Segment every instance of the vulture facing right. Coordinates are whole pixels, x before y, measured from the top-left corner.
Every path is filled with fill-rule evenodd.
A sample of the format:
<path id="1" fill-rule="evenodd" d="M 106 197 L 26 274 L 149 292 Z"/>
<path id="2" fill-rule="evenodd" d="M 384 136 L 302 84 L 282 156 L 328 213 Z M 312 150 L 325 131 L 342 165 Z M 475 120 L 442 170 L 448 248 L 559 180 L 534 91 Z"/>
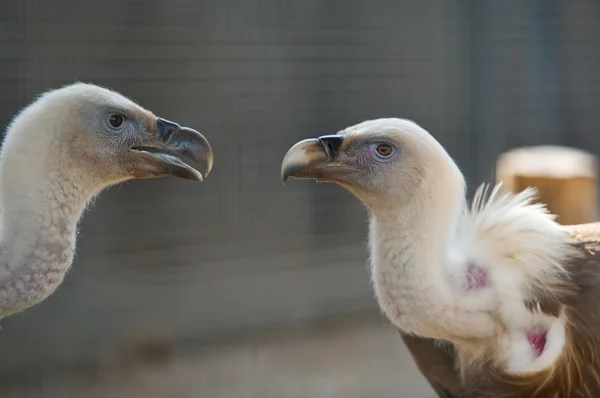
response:
<path id="1" fill-rule="evenodd" d="M 535 191 L 530 189 L 516 195 L 502 191 L 500 186 L 481 185 L 469 207 L 466 197 L 464 177 L 444 148 L 425 130 L 413 122 L 403 119 L 389 118 L 366 121 L 335 134 L 301 141 L 289 150 L 282 163 L 282 178 L 284 182 L 290 177 L 315 179 L 319 182 L 337 183 L 351 192 L 364 204 L 370 215 L 369 245 L 372 282 L 380 308 L 400 331 L 419 368 L 441 397 L 536 397 L 541 398 L 600 397 L 600 295 L 599 274 L 600 224 L 563 227 L 556 223 L 544 206 L 533 202 Z"/>
<path id="2" fill-rule="evenodd" d="M 0 244 L 0 318 L 25 310 L 50 296 L 62 282 L 73 260 L 75 249 L 78 222 L 88 202 L 109 186 L 132 179 L 155 178 L 171 175 L 188 180 L 201 181 L 210 172 L 213 162 L 212 148 L 206 138 L 196 131 L 156 116 L 151 112 L 116 92 L 90 84 L 77 83 L 46 92 L 15 116 L 7 130 L 0 154 L 0 201 L 1 205 Z"/>

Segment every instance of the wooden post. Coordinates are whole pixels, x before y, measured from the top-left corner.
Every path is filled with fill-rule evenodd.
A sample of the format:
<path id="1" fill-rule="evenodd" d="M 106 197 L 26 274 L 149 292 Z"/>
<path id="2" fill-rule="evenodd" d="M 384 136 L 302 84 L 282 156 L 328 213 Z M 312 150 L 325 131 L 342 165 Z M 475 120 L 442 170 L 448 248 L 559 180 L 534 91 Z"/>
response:
<path id="1" fill-rule="evenodd" d="M 496 180 L 503 182 L 504 189 L 511 192 L 519 192 L 530 186 L 536 187 L 539 192 L 539 202 L 546 204 L 550 212 L 557 215 L 557 222 L 566 225 L 578 224 L 598 221 L 597 210 L 597 161 L 595 156 L 582 150 L 567 147 L 555 146 L 520 147 L 502 154 L 497 160 Z"/>

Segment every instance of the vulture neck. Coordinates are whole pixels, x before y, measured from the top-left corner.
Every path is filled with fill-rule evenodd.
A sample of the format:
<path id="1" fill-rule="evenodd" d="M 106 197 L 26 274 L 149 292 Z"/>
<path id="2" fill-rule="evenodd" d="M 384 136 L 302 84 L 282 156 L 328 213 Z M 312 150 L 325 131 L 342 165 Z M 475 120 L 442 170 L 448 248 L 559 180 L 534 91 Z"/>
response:
<path id="1" fill-rule="evenodd" d="M 0 200 L 1 204 L 0 243 L 0 318 L 22 310 L 41 301 L 53 293 L 63 279 L 72 262 L 75 248 L 77 223 L 86 205 L 87 201 L 100 191 L 99 185 L 92 182 L 66 163 L 59 160 L 68 158 L 55 156 L 62 150 L 53 151 L 51 144 L 43 150 L 18 150 L 22 147 L 13 144 L 8 135 L 0 157 Z"/>
<path id="2" fill-rule="evenodd" d="M 370 236 L 372 276 L 376 296 L 385 314 L 403 331 L 425 337 L 450 340 L 456 342 L 465 339 L 489 337 L 495 332 L 493 320 L 486 312 L 466 311 L 449 282 L 448 269 L 462 220 L 467 211 L 464 178 L 453 162 L 445 160 L 430 164 L 437 165 L 425 172 L 419 186 L 414 188 L 409 199 L 404 196 L 389 197 L 384 205 L 369 206 L 371 215 Z"/>

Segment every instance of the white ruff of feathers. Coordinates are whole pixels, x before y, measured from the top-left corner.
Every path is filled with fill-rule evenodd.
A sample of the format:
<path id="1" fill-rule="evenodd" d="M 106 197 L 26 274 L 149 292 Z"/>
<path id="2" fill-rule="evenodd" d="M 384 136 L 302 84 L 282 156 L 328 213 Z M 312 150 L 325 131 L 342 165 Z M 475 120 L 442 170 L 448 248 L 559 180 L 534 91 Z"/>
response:
<path id="1" fill-rule="evenodd" d="M 503 192 L 498 183 L 490 193 L 485 183 L 477 191 L 469 212 L 463 196 L 453 216 L 439 214 L 439 208 L 432 211 L 431 206 L 443 202 L 444 190 L 438 185 L 429 197 L 440 196 L 429 203 L 424 197 L 421 205 L 413 205 L 393 220 L 395 226 L 374 210 L 371 221 L 371 255 L 373 284 L 381 308 L 396 326 L 405 332 L 432 338 L 449 340 L 459 346 L 466 341 L 478 341 L 483 347 L 495 343 L 496 361 L 504 366 L 507 371 L 521 373 L 538 371 L 552 365 L 560 355 L 565 344 L 565 330 L 566 314 L 562 313 L 558 318 L 527 309 L 525 302 L 535 300 L 534 291 L 549 295 L 554 294 L 551 286 L 569 277 L 563 265 L 575 252 L 567 231 L 554 221 L 555 216 L 549 213 L 543 205 L 534 203 L 536 191 L 530 188 L 518 194 Z M 486 271 L 487 281 L 483 288 L 472 291 L 464 288 L 469 265 L 474 265 Z M 547 343 L 541 355 L 535 355 L 526 337 L 526 332 L 541 328 L 547 331 Z M 394 251 L 388 250 L 392 244 L 399 248 Z M 428 222 L 436 216 L 440 222 Z"/>
<path id="2" fill-rule="evenodd" d="M 540 311 L 533 313 L 524 306 L 525 300 L 536 301 L 531 292 L 540 291 L 549 296 L 555 294 L 555 283 L 570 277 L 563 265 L 573 256 L 577 254 L 567 231 L 554 221 L 556 216 L 548 212 L 543 204 L 535 203 L 536 189 L 529 188 L 515 195 L 500 190 L 501 184 L 496 185 L 488 197 L 488 187 L 485 183 L 477 191 L 474 197 L 468 222 L 464 226 L 461 236 L 467 257 L 477 264 L 486 265 L 491 283 L 491 291 L 495 297 L 496 305 L 495 311 L 507 328 L 509 335 L 504 344 L 508 370 L 519 372 L 534 372 L 550 366 L 559 356 L 565 343 L 565 313 L 558 318 L 544 314 Z M 548 331 L 546 348 L 539 357 L 534 355 L 523 333 L 536 327 L 543 327 Z"/>

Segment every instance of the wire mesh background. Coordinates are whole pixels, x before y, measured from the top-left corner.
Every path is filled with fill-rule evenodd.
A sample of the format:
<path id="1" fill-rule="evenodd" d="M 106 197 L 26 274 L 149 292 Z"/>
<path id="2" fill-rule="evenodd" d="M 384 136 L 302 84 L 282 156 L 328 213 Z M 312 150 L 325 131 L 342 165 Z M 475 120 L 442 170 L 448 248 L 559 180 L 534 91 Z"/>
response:
<path id="1" fill-rule="evenodd" d="M 471 188 L 492 177 L 495 157 L 505 149 L 531 144 L 566 144 L 599 153 L 598 112 L 600 101 L 600 3 L 595 1 L 458 1 L 260 0 L 36 1 L 3 1 L 0 14 L 0 121 L 6 125 L 14 114 L 42 91 L 80 80 L 108 86 L 134 99 L 161 116 L 198 129 L 210 139 L 215 155 L 215 168 L 202 185 L 173 180 L 135 182 L 108 190 L 83 220 L 75 264 L 61 290 L 31 311 L 3 320 L 0 341 L 0 379 L 10 379 L 86 363 L 104 353 L 148 339 L 182 342 L 282 325 L 297 325 L 337 314 L 376 310 L 365 264 L 366 213 L 351 195 L 336 187 L 293 181 L 284 188 L 279 177 L 280 162 L 288 147 L 301 138 L 332 133 L 366 119 L 393 116 L 409 118 L 424 126 L 445 146 L 467 176 Z"/>

